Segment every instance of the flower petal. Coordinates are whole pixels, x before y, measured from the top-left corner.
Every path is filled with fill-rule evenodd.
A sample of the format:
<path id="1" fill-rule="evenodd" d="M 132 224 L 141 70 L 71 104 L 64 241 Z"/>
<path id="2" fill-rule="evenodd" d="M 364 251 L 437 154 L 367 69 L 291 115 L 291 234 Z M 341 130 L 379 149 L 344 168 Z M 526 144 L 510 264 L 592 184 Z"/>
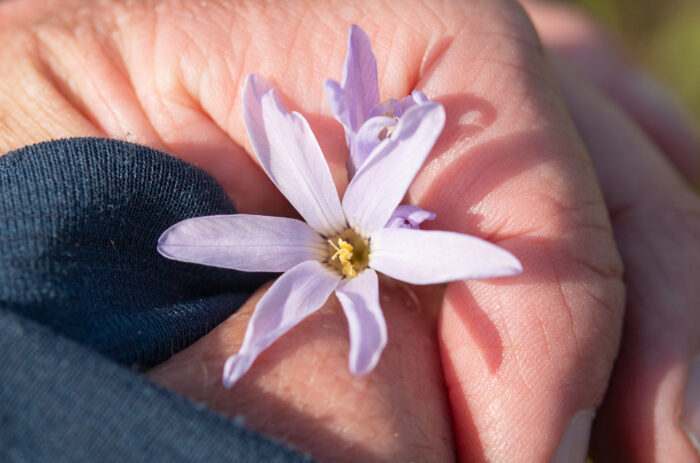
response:
<path id="1" fill-rule="evenodd" d="M 379 102 L 379 96 L 376 58 L 372 51 L 370 40 L 364 31 L 356 25 L 351 25 L 347 45 L 347 52 L 342 75 L 342 87 L 345 92 L 350 126 L 353 132 L 357 132 L 368 116 L 371 108 Z"/>
<path id="2" fill-rule="evenodd" d="M 262 77 L 252 74 L 247 78 L 243 93 L 244 123 L 256 155 L 268 176 L 313 229 L 322 234 L 328 235 L 341 232 L 345 227 L 345 221 L 336 189 L 328 166 L 316 139 L 306 120 L 299 113 L 288 113 L 282 103 L 277 89 Z"/>
<path id="3" fill-rule="evenodd" d="M 324 88 L 329 105 L 335 118 L 344 126 L 347 146 L 351 147 L 355 135 L 368 117 L 372 109 L 379 101 L 376 59 L 371 49 L 371 44 L 366 34 L 357 25 L 351 25 L 349 32 L 347 50 L 342 73 L 342 84 L 329 79 L 324 82 Z"/>
<path id="4" fill-rule="evenodd" d="M 401 102 L 393 98 L 387 101 L 378 104 L 372 107 L 369 113 L 369 117 L 383 116 L 387 116 L 400 118 L 402 116 L 404 109 L 408 109 L 402 107 L 403 101 L 409 98 L 413 103 L 413 98 L 409 96 L 402 99 Z"/>
<path id="5" fill-rule="evenodd" d="M 243 343 L 238 353 L 227 360 L 224 368 L 223 383 L 229 389 L 241 376 L 247 372 L 258 355 L 289 330 L 322 306 L 336 287 L 341 277 L 323 266 L 319 261 L 306 261 L 292 268 L 281 276 L 260 299 L 248 324 Z"/>
<path id="6" fill-rule="evenodd" d="M 349 324 L 350 344 L 349 368 L 352 373 L 359 376 L 366 374 L 373 370 L 376 365 L 387 342 L 387 327 L 379 304 L 378 281 L 376 272 L 371 269 L 366 269 L 355 277 L 341 282 L 336 290 L 336 294 L 342 306 Z"/>
<path id="7" fill-rule="evenodd" d="M 382 131 L 387 131 L 389 127 L 394 127 L 397 123 L 396 119 L 389 117 L 381 116 L 377 116 L 369 119 L 363 124 L 357 134 L 353 137 L 350 148 L 350 160 L 349 167 L 351 167 L 350 176 L 354 175 L 364 162 L 378 145 L 387 139 L 385 133 L 383 139 L 381 136 Z"/>
<path id="8" fill-rule="evenodd" d="M 324 82 L 324 90 L 332 113 L 338 122 L 340 122 L 344 127 L 347 145 L 351 146 L 352 140 L 354 136 L 354 132 L 351 127 L 347 102 L 347 96 L 345 91 L 338 82 L 329 79 Z"/>
<path id="9" fill-rule="evenodd" d="M 522 273 L 522 267 L 518 259 L 505 250 L 487 241 L 471 236 L 452 232 L 415 230 L 403 228 L 385 228 L 376 231 L 372 234 L 370 243 L 371 249 L 369 265 L 376 270 L 389 276 L 413 284 L 428 284 L 441 283 L 458 280 L 516 275 Z"/>
<path id="10" fill-rule="evenodd" d="M 305 223 L 296 219 L 238 214 L 200 217 L 184 220 L 172 226 L 160 236 L 157 250 L 165 257 L 175 260 L 225 268 L 248 271 L 283 272 L 302 262 L 309 260 L 319 260 L 326 246 L 322 238 Z"/>
<path id="11" fill-rule="evenodd" d="M 410 96 L 406 97 L 401 100 L 401 104 L 404 111 L 410 107 L 416 104 L 422 104 L 429 101 L 428 97 L 422 92 L 418 90 L 413 90 Z"/>
<path id="12" fill-rule="evenodd" d="M 404 228 L 417 229 L 424 220 L 433 220 L 436 216 L 436 214 L 432 212 L 424 210 L 418 206 L 410 205 L 398 205 L 384 228 Z"/>
<path id="13" fill-rule="evenodd" d="M 377 148 L 363 164 L 353 178 L 346 191 L 342 204 L 349 224 L 357 231 L 366 237 L 386 224 L 394 210 L 405 194 L 410 184 L 428 155 L 444 126 L 445 114 L 443 107 L 437 102 L 428 102 L 408 109 L 399 122 L 387 143 L 380 144 Z"/>

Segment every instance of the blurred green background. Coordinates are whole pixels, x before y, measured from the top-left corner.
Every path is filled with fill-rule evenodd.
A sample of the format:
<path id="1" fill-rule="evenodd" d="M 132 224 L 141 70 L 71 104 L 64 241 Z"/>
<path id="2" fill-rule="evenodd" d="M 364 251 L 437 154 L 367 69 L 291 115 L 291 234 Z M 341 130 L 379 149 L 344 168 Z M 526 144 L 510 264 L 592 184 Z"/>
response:
<path id="1" fill-rule="evenodd" d="M 629 53 L 633 60 L 648 71 L 674 93 L 694 113 L 696 125 L 700 126 L 700 0 L 558 0 L 565 3 L 575 4 L 586 10 L 608 27 Z"/>

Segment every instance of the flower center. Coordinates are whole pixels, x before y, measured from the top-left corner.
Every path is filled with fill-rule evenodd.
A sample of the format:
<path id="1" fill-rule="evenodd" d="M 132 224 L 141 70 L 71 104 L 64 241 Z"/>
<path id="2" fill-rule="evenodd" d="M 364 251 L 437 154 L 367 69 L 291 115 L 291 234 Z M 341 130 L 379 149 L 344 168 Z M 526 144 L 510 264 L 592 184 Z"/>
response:
<path id="1" fill-rule="evenodd" d="M 335 268 L 344 276 L 348 278 L 354 277 L 357 273 L 367 267 L 369 260 L 369 242 L 352 230 L 348 229 L 342 233 L 328 240 L 328 263 Z"/>
<path id="2" fill-rule="evenodd" d="M 392 134 L 396 127 L 396 123 L 395 125 L 386 126 L 381 129 L 378 135 L 379 140 L 382 141 L 386 139 L 386 138 L 390 138 Z M 393 105 L 388 105 L 389 110 L 382 115 L 386 117 L 393 118 L 398 124 L 399 118 L 394 113 L 394 109 L 395 109 Z"/>
<path id="3" fill-rule="evenodd" d="M 396 127 L 396 125 L 391 125 L 393 126 L 386 126 L 381 129 L 378 135 L 378 139 L 381 141 L 385 140 L 386 138 L 390 138 L 392 134 Z M 397 119 L 398 121 L 398 118 L 394 118 Z"/>

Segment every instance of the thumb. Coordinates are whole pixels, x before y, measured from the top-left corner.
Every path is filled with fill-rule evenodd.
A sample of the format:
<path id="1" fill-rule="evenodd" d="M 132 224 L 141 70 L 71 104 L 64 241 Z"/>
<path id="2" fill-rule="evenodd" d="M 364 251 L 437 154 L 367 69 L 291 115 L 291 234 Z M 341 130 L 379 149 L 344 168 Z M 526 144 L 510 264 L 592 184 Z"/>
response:
<path id="1" fill-rule="evenodd" d="M 476 235 L 500 244 L 520 259 L 524 270 L 520 277 L 452 283 L 447 287 L 439 323 L 442 362 L 452 408 L 459 454 L 463 461 L 585 461 L 592 416 L 603 397 L 619 341 L 623 303 L 621 266 L 600 192 L 587 156 L 564 109 L 533 29 L 522 10 L 512 3 L 472 3 L 467 21 L 429 73 L 419 82 L 428 95 L 442 95 L 448 122 L 434 158 L 424 169 L 411 190 L 411 199 L 438 214 L 431 226 Z"/>

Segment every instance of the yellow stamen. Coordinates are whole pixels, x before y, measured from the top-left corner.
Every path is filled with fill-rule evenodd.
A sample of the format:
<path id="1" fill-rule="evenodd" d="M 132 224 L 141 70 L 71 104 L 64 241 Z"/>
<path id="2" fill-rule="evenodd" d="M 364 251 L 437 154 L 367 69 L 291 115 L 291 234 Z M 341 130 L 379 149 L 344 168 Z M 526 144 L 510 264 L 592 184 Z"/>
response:
<path id="1" fill-rule="evenodd" d="M 353 253 L 353 246 L 344 240 L 338 237 L 338 243 L 337 247 L 331 240 L 328 240 L 329 244 L 336 250 L 335 254 L 331 258 L 331 260 L 335 260 L 337 257 L 341 264 L 346 264 L 344 263 L 349 262 L 352 257 Z"/>
<path id="2" fill-rule="evenodd" d="M 349 243 L 341 238 L 337 238 L 337 245 L 330 240 L 327 241 L 335 251 L 330 260 L 338 260 L 341 265 L 341 270 L 344 275 L 349 278 L 354 277 L 356 273 L 351 260 L 353 256 L 353 246 Z"/>
<path id="3" fill-rule="evenodd" d="M 358 235 L 353 230 L 349 229 L 339 235 L 327 240 L 329 245 L 328 252 L 328 263 L 346 278 L 352 278 L 367 267 L 369 259 L 369 244 L 367 240 Z"/>
<path id="4" fill-rule="evenodd" d="M 344 261 L 342 265 L 342 272 L 346 277 L 351 278 L 355 276 L 356 274 L 355 270 L 351 262 L 347 261 Z"/>
<path id="5" fill-rule="evenodd" d="M 397 126 L 390 126 L 386 127 L 386 133 L 385 138 L 390 138 L 394 131 L 396 127 Z"/>

